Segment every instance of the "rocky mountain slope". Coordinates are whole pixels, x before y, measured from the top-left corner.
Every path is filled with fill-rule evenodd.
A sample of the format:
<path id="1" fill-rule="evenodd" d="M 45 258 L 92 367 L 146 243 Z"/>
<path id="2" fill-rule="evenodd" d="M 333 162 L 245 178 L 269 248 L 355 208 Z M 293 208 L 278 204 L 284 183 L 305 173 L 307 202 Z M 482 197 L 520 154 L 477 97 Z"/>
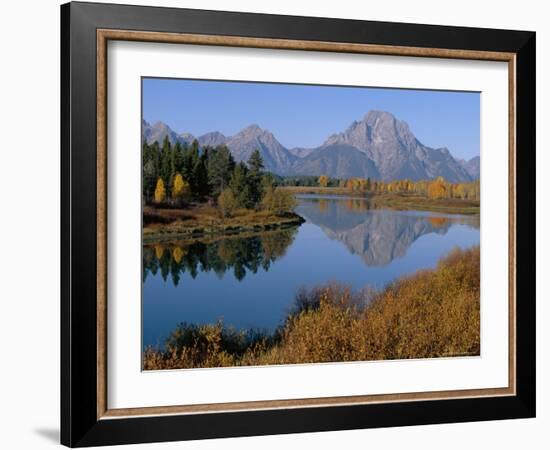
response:
<path id="1" fill-rule="evenodd" d="M 331 135 L 321 146 L 312 149 L 302 148 L 286 149 L 269 130 L 265 130 L 254 124 L 245 128 L 235 135 L 227 137 L 216 131 L 205 134 L 196 138 L 200 146 L 227 145 L 237 161 L 247 160 L 254 149 L 260 149 L 266 169 L 280 175 L 326 175 L 340 178 L 359 177 L 388 180 L 408 178 L 412 180 L 431 179 L 441 176 L 452 182 L 470 181 L 479 177 L 479 157 L 466 162 L 456 160 L 447 148 L 430 148 L 421 143 L 414 135 L 406 122 L 398 120 L 391 113 L 380 111 L 370 111 L 361 120 L 353 122 L 345 131 Z M 176 142 L 190 144 L 196 137 L 187 133 L 178 134 L 161 121 L 152 125 L 143 121 L 143 139 L 150 143 L 157 141 L 162 142 L 167 135 L 172 144 Z"/>
<path id="2" fill-rule="evenodd" d="M 479 179 L 480 177 L 480 158 L 481 157 L 478 156 L 474 157 L 469 160 L 464 160 L 462 159 L 457 161 L 462 165 L 462 166 L 469 174 L 473 179 Z"/>

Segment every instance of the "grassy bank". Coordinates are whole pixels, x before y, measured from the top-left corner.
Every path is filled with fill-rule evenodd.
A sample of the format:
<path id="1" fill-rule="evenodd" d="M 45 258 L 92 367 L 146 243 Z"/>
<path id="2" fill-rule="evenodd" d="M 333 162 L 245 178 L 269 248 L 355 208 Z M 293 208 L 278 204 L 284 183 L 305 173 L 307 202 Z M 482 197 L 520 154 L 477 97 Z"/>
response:
<path id="1" fill-rule="evenodd" d="M 165 240 L 179 239 L 184 240 L 219 235 L 227 235 L 277 229 L 299 225 L 305 221 L 302 217 L 294 213 L 274 214 L 267 211 L 257 211 L 242 209 L 235 211 L 232 217 L 221 218 L 218 209 L 207 205 L 195 205 L 185 209 L 168 209 L 145 207 L 143 213 L 144 226 L 143 231 L 143 243 Z"/>
<path id="2" fill-rule="evenodd" d="M 479 214 L 480 210 L 479 201 L 472 200 L 452 199 L 434 199 L 408 194 L 385 194 L 381 195 L 376 195 L 370 198 L 372 208 L 385 208 L 401 210 L 417 210 L 430 211 L 453 214 Z"/>
<path id="3" fill-rule="evenodd" d="M 296 195 L 304 194 L 323 195 L 335 195 L 365 198 L 369 201 L 372 208 L 384 208 L 402 210 L 419 210 L 430 211 L 454 214 L 479 214 L 479 201 L 463 199 L 432 199 L 418 195 L 412 194 L 378 194 L 355 192 L 351 192 L 348 188 L 334 187 L 316 187 L 294 186 L 287 186 L 279 188 L 291 192 Z"/>
<path id="4" fill-rule="evenodd" d="M 309 186 L 280 186 L 279 189 L 290 192 L 294 194 L 300 194 L 333 195 L 354 196 L 361 197 L 365 196 L 363 194 L 350 192 L 349 188 L 341 187 L 331 187 Z"/>
<path id="5" fill-rule="evenodd" d="M 479 329 L 480 321 L 479 246 L 468 250 L 456 250 L 440 261 L 436 269 L 421 271 L 397 281 L 378 294 L 364 290 L 358 293 L 340 285 L 329 285 L 298 294 L 295 306 L 280 329 L 269 335 L 254 330 L 240 331 L 225 327 L 222 323 L 200 326 L 182 324 L 169 336 L 163 349 L 150 348 L 145 351 L 143 363 L 145 370 L 230 366 L 378 360 L 421 358 L 466 355 L 479 355 L 480 345 Z"/>

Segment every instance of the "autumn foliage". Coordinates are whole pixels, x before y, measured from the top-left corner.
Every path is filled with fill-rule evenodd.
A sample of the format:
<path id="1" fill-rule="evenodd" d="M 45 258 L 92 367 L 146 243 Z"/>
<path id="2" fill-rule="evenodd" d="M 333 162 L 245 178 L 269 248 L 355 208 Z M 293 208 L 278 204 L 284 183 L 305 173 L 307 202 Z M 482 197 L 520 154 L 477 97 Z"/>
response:
<path id="1" fill-rule="evenodd" d="M 328 185 L 329 180 L 328 176 L 324 175 L 321 175 L 318 180 L 318 182 L 319 186 L 323 187 L 327 187 Z"/>
<path id="2" fill-rule="evenodd" d="M 172 198 L 176 200 L 176 201 L 187 200 L 191 198 L 191 193 L 190 184 L 185 180 L 183 178 L 181 174 L 177 173 L 174 178 L 172 190 Z"/>
<path id="3" fill-rule="evenodd" d="M 144 370 L 245 365 L 255 365 L 423 358 L 469 355 L 480 355 L 480 303 L 479 246 L 468 250 L 456 250 L 440 261 L 436 269 L 421 271 L 397 281 L 378 293 L 367 290 L 355 292 L 344 286 L 334 284 L 303 292 L 297 296 L 296 307 L 288 316 L 283 326 L 272 335 L 224 327 L 222 322 L 204 326 L 182 325 L 171 334 L 163 349 L 148 348 L 144 355 Z"/>
<path id="4" fill-rule="evenodd" d="M 230 188 L 225 188 L 220 194 L 217 199 L 219 212 L 223 219 L 231 216 L 238 206 L 238 203 Z"/>
<path id="5" fill-rule="evenodd" d="M 166 198 L 166 190 L 162 178 L 158 178 L 154 194 L 154 199 L 155 203 L 159 204 L 164 202 Z"/>
<path id="6" fill-rule="evenodd" d="M 278 215 L 283 215 L 292 212 L 297 204 L 295 197 L 292 193 L 278 188 L 274 188 L 270 187 L 266 192 L 261 204 L 261 207 L 265 210 Z"/>
<path id="7" fill-rule="evenodd" d="M 440 199 L 446 197 L 446 189 L 443 177 L 439 177 L 431 182 L 428 187 L 428 197 L 434 199 Z"/>
<path id="8" fill-rule="evenodd" d="M 372 180 L 369 178 L 353 178 L 342 180 L 341 185 L 346 187 L 351 193 L 372 194 L 378 195 L 385 194 L 413 194 L 418 195 L 432 199 L 449 199 L 454 198 L 459 199 L 480 200 L 480 189 L 479 180 L 462 183 L 451 183 L 447 181 L 441 176 L 433 180 L 425 180 L 413 181 L 406 179 L 395 180 L 386 182 L 381 180 Z"/>

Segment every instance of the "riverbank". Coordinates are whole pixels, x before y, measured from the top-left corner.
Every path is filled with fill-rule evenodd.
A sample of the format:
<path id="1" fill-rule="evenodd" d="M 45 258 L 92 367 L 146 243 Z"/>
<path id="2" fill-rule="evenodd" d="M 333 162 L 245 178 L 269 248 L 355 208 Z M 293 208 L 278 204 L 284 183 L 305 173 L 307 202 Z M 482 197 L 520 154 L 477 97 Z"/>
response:
<path id="1" fill-rule="evenodd" d="M 168 209 L 144 207 L 143 214 L 143 244 L 168 240 L 188 240 L 216 236 L 222 236 L 263 231 L 267 230 L 282 229 L 301 225 L 305 220 L 296 213 L 274 214 L 267 211 L 257 211 L 242 209 L 235 211 L 232 217 L 221 218 L 219 212 L 216 208 L 206 205 L 195 205 L 185 209 Z"/>
<path id="2" fill-rule="evenodd" d="M 428 211 L 452 214 L 479 214 L 480 210 L 479 201 L 456 199 L 431 199 L 419 196 L 403 194 L 384 194 L 371 197 L 369 199 L 373 208 L 385 208 L 399 210 L 417 210 Z"/>
<path id="3" fill-rule="evenodd" d="M 400 210 L 418 210 L 429 211 L 453 214 L 479 214 L 480 210 L 480 206 L 479 201 L 463 199 L 433 199 L 413 194 L 379 194 L 352 192 L 348 188 L 332 187 L 287 186 L 279 188 L 297 195 L 325 195 L 346 196 L 368 200 L 372 208 L 384 208 Z"/>
<path id="4" fill-rule="evenodd" d="M 225 326 L 222 322 L 200 326 L 183 324 L 171 333 L 163 349 L 148 348 L 144 353 L 143 370 L 156 370 L 188 368 L 306 363 L 424 358 L 480 355 L 480 259 L 479 246 L 468 250 L 455 250 L 440 261 L 434 270 L 424 270 L 400 279 L 379 293 L 365 291 L 353 292 L 345 286 L 335 285 L 322 286 L 298 295 L 294 308 L 289 314 L 281 328 L 271 335 L 252 330 L 239 331 Z"/>
<path id="5" fill-rule="evenodd" d="M 207 245 L 215 244 L 221 242 L 229 242 L 241 240 L 246 240 L 252 238 L 279 238 L 287 232 L 292 232 L 298 225 L 284 225 L 276 228 L 249 230 L 239 232 L 222 234 L 221 233 L 207 234 L 198 237 L 194 236 L 187 236 L 175 237 L 166 236 L 166 239 L 155 240 L 148 242 L 144 242 L 144 248 L 151 248 L 156 250 L 160 246 L 162 250 L 161 254 L 166 250 L 172 255 L 177 248 L 182 249 L 192 244 L 197 243 Z M 174 260 L 178 259 L 173 257 Z"/>
<path id="6" fill-rule="evenodd" d="M 331 187 L 309 186 L 281 186 L 277 189 L 279 189 L 290 192 L 296 195 L 314 194 L 317 195 L 334 195 L 351 196 L 364 197 L 365 195 L 361 193 L 350 192 L 349 188 L 341 187 Z"/>

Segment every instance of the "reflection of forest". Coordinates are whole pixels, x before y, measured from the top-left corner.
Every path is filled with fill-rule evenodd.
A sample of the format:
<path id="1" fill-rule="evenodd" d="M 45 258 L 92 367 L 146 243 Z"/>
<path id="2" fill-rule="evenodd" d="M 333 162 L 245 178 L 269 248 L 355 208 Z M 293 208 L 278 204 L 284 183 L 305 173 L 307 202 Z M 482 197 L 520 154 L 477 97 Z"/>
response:
<path id="1" fill-rule="evenodd" d="M 356 198 L 329 199 L 323 198 L 301 199 L 296 211 L 310 223 L 319 226 L 329 238 L 342 242 L 351 253 L 360 255 L 365 263 L 370 266 L 378 266 L 388 264 L 396 258 L 405 255 L 409 247 L 420 237 L 429 233 L 446 234 L 451 227 L 458 224 L 466 225 L 479 230 L 479 215 L 443 215 L 391 210 L 370 209 L 368 200 Z"/>
<path id="2" fill-rule="evenodd" d="M 144 282 L 149 273 L 156 275 L 159 271 L 165 282 L 170 275 L 173 283 L 177 286 L 183 273 L 187 272 L 194 279 L 200 272 L 208 272 L 213 271 L 221 277 L 225 272 L 232 270 L 236 279 L 242 280 L 248 272 L 256 273 L 260 268 L 267 271 L 275 260 L 283 256 L 293 241 L 298 227 L 281 230 L 265 232 L 247 237 L 229 237 L 213 242 L 196 241 L 191 243 L 187 242 L 165 242 L 143 246 L 143 278 Z"/>

